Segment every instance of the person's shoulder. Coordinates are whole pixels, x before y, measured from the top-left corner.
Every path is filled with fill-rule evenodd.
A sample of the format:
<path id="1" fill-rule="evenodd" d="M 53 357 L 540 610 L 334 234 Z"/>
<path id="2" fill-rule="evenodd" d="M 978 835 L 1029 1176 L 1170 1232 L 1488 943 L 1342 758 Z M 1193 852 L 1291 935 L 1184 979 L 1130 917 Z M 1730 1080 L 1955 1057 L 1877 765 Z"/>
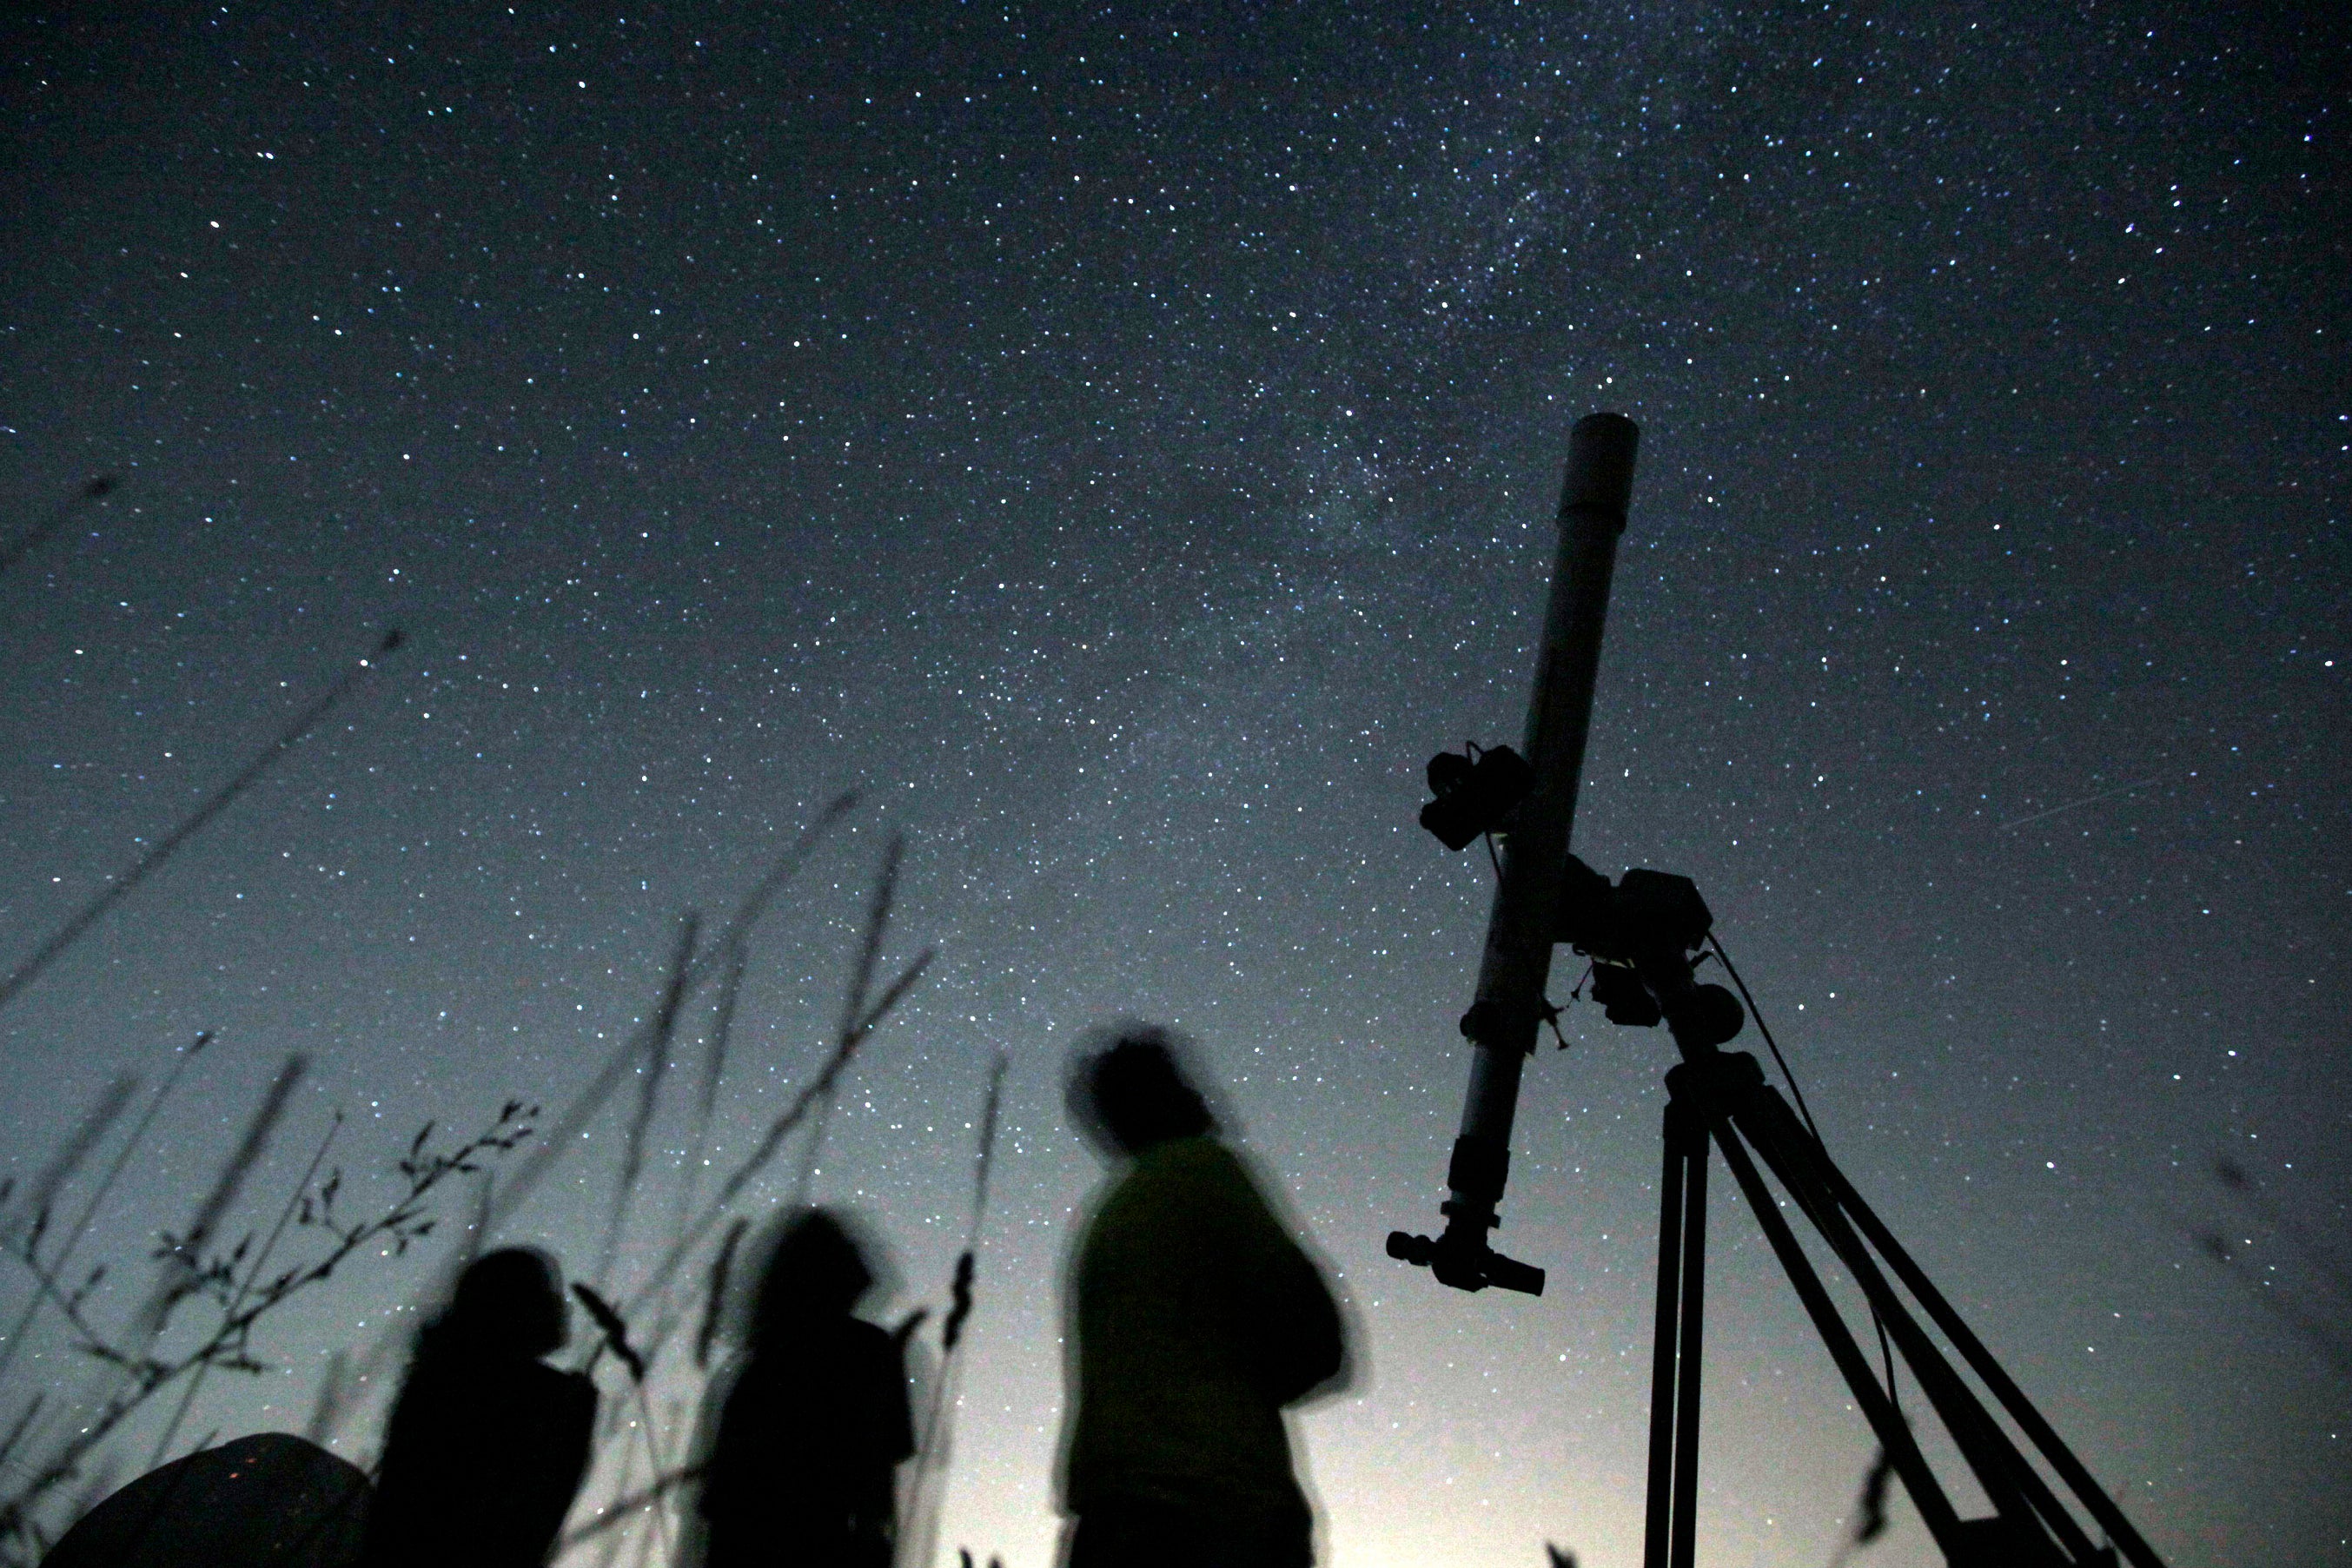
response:
<path id="1" fill-rule="evenodd" d="M 1143 1152 L 1105 1201 L 1105 1209 L 1116 1225 L 1220 1223 L 1231 1213 L 1264 1209 L 1264 1199 L 1245 1161 L 1218 1138 L 1205 1134 L 1167 1141 Z"/>
<path id="2" fill-rule="evenodd" d="M 851 1316 L 844 1319 L 841 1331 L 843 1344 L 852 1354 L 867 1360 L 897 1360 L 900 1353 L 899 1342 L 885 1328 L 861 1318 Z"/>
<path id="3" fill-rule="evenodd" d="M 560 1369 L 535 1359 L 525 1364 L 520 1375 L 535 1394 L 550 1404 L 567 1410 L 585 1409 L 593 1412 L 597 1400 L 596 1385 L 584 1373 Z"/>
<path id="4" fill-rule="evenodd" d="M 842 1343 L 854 1343 L 863 1346 L 889 1340 L 888 1331 L 877 1324 L 852 1313 L 846 1312 L 823 1320 L 822 1333 Z"/>
<path id="5" fill-rule="evenodd" d="M 1257 1185 L 1244 1159 L 1221 1139 L 1208 1134 L 1167 1141 L 1146 1152 L 1139 1161 L 1139 1173 L 1149 1180 L 1204 1196 L 1221 1192 L 1238 1197 L 1256 1195 Z"/>
<path id="6" fill-rule="evenodd" d="M 1203 1134 L 1161 1141 L 1142 1152 L 1135 1160 L 1136 1171 L 1158 1176 L 1184 1176 L 1242 1175 L 1242 1166 L 1234 1152 L 1213 1134 Z"/>
<path id="7" fill-rule="evenodd" d="M 743 1368 L 743 1376 L 755 1379 L 802 1376 L 807 1364 L 840 1357 L 859 1358 L 893 1352 L 896 1343 L 887 1330 L 851 1313 L 816 1315 L 793 1327 L 788 1341 L 767 1353 L 751 1354 Z"/>

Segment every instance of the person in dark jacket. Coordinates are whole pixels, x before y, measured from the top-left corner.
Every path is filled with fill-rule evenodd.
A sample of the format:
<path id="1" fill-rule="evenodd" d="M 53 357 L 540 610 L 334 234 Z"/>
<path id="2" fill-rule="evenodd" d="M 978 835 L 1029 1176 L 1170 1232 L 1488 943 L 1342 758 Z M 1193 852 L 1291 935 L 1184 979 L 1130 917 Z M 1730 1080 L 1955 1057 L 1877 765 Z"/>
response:
<path id="1" fill-rule="evenodd" d="M 746 1345 L 702 1464 L 699 1497 L 705 1568 L 888 1568 L 897 1541 L 895 1468 L 915 1451 L 902 1347 L 887 1332 L 852 1314 L 876 1281 L 866 1256 L 838 1217 L 814 1207 L 788 1219 L 756 1288 Z"/>
<path id="2" fill-rule="evenodd" d="M 586 1376 L 555 1370 L 541 1360 L 567 1342 L 567 1312 L 555 1261 L 534 1249 L 506 1249 L 484 1255 L 465 1270 L 448 1309 L 424 1329 L 391 1418 L 362 1558 L 370 1568 L 536 1568 L 544 1563 L 585 1473 L 597 1400 Z"/>
<path id="3" fill-rule="evenodd" d="M 1312 1562 L 1312 1512 L 1294 1471 L 1284 1409 L 1342 1379 L 1348 1356 L 1339 1308 L 1318 1269 L 1275 1216 L 1241 1160 L 1215 1136 L 1218 1124 L 1180 1064 L 1181 1041 L 1155 1025 L 1121 1025 L 1105 1049 L 1082 1049 L 1070 1079 L 1071 1112 L 1116 1167 L 1084 1225 L 1070 1281 L 1074 1382 L 1064 1458 L 1064 1507 L 1076 1520 L 1067 1546 L 1069 1568 L 1143 1568 L 1213 1563 L 1223 1568 L 1304 1568 Z"/>

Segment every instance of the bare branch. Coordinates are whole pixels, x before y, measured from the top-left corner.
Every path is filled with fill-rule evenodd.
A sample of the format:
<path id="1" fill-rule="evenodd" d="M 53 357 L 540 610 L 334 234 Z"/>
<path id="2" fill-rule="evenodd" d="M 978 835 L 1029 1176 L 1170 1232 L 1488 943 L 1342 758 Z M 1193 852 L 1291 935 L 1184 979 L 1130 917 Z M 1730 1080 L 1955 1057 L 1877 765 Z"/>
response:
<path id="1" fill-rule="evenodd" d="M 184 1378 L 198 1377 L 212 1369 L 254 1375 L 269 1370 L 249 1349 L 256 1324 L 296 1293 L 330 1279 L 342 1263 L 365 1248 L 381 1247 L 396 1254 L 431 1230 L 428 1199 L 451 1176 L 480 1169 L 479 1159 L 510 1150 L 530 1134 L 533 1109 L 510 1102 L 488 1130 L 446 1154 L 431 1150 L 420 1140 L 397 1167 L 404 1181 L 399 1197 L 373 1217 L 348 1224 L 333 1218 L 339 1170 L 292 1206 L 292 1227 L 320 1230 L 329 1245 L 312 1260 L 262 1277 L 274 1240 L 244 1267 L 250 1237 L 221 1255 L 202 1252 L 195 1233 L 217 1222 L 243 1176 L 229 1180 L 229 1169 L 252 1159 L 282 1110 L 282 1095 L 272 1093 L 248 1126 L 247 1134 L 198 1212 L 203 1224 L 185 1238 L 165 1238 L 164 1254 L 182 1274 L 149 1328 L 150 1301 L 134 1319 L 131 1349 L 115 1341 L 89 1321 L 79 1296 L 63 1291 L 53 1271 L 22 1251 L 9 1252 L 33 1274 L 36 1286 L 67 1320 L 78 1352 L 114 1370 L 114 1387 L 48 1460 L 30 1469 L 30 1478 L 0 1497 L 0 1542 L 39 1544 L 44 1539 L 33 1516 L 147 1400 Z M 174 1307 L 198 1292 L 221 1301 L 223 1310 L 208 1333 L 191 1349 L 168 1359 L 156 1357 L 150 1349 Z M 290 1089 L 292 1063 L 278 1081 Z"/>
<path id="2" fill-rule="evenodd" d="M 556 1547 L 556 1556 L 629 1521 L 642 1511 L 656 1503 L 685 1484 L 698 1479 L 702 1471 L 699 1466 L 689 1466 L 659 1474 L 649 1487 L 615 1500 L 587 1523 L 562 1537 Z"/>
<path id="3" fill-rule="evenodd" d="M 748 1218 L 739 1216 L 732 1221 L 711 1268 L 707 1281 L 705 1309 L 696 1338 L 695 1360 L 698 1369 L 706 1369 L 723 1319 L 734 1258 L 750 1224 Z"/>
<path id="4" fill-rule="evenodd" d="M 289 1196 L 266 1242 L 226 1305 L 226 1312 L 233 1317 L 251 1293 L 264 1268 L 311 1186 L 344 1122 L 341 1110 L 335 1113 L 309 1165 Z M 150 1457 L 148 1469 L 162 1465 L 173 1441 L 201 1391 L 209 1365 L 200 1365 L 189 1381 L 180 1403 Z"/>

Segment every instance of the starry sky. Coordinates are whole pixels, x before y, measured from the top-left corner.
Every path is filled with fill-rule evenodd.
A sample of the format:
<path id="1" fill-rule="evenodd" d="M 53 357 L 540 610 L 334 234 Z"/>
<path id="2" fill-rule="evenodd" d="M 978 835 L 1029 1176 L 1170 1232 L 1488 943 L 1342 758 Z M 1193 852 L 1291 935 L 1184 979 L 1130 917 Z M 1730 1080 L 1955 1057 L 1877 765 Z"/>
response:
<path id="1" fill-rule="evenodd" d="M 1574 1007 L 1527 1078 L 1500 1247 L 1551 1270 L 1546 1296 L 1459 1295 L 1381 1255 L 1386 1231 L 1433 1224 L 1466 1065 L 1461 1040 L 1492 874 L 1414 826 L 1430 752 L 1519 737 L 1569 425 L 1612 408 L 1643 429 L 1574 844 L 1598 868 L 1651 864 L 1696 877 L 1840 1159 L 2171 1563 L 2343 1563 L 2352 1533 L 2347 1147 L 2347 461 L 2345 29 L 2317 7 L 2123 6 L 608 5 L 26 8 L 7 20 L 0 191 L 0 538 L 35 526 L 93 474 L 121 479 L 0 581 L 0 959 L 27 954 L 396 624 L 410 644 L 0 1016 L 7 1169 L 34 1170 L 114 1072 L 158 1075 L 198 1029 L 218 1030 L 90 1243 L 133 1261 L 181 1213 L 288 1052 L 311 1062 L 244 1220 L 262 1226 L 338 1107 L 353 1187 L 372 1191 L 425 1118 L 470 1130 L 509 1096 L 565 1104 L 655 1005 L 680 913 L 719 920 L 830 797 L 864 794 L 754 938 L 711 1155 L 723 1170 L 821 1061 L 884 841 L 908 841 L 886 964 L 940 957 L 857 1062 L 817 1163 L 816 1194 L 861 1210 L 894 1255 L 897 1312 L 939 1299 L 968 1219 L 972 1131 L 993 1052 L 1013 1063 L 940 1541 L 1047 1563 L 1060 1395 L 1056 1271 L 1096 1166 L 1060 1109 L 1060 1064 L 1078 1030 L 1122 1012 L 1181 1023 L 1223 1078 L 1241 1137 L 1339 1278 L 1361 1336 L 1363 1376 L 1298 1422 L 1329 1563 L 1373 1566 L 1638 1559 L 1664 1038 Z M 1836 1553 L 1874 1448 L 1753 1226 L 1716 1183 L 1701 1559 L 1810 1565 Z M 190 1431 L 301 1428 L 331 1352 L 404 1332 L 431 1260 L 376 1260 L 287 1312 L 259 1346 L 277 1371 L 209 1385 Z M 507 1230 L 593 1276 L 626 1119 L 617 1100 Z M 640 1215 L 604 1283 L 641 1279 L 693 1156 L 677 1090 L 655 1122 Z M 8 1407 L 75 1376 L 54 1324 L 0 1391 Z M 1937 1561 L 1906 1505 L 1868 1563 Z M 673 1369 L 653 1405 L 665 1440 L 689 1422 L 693 1385 Z"/>

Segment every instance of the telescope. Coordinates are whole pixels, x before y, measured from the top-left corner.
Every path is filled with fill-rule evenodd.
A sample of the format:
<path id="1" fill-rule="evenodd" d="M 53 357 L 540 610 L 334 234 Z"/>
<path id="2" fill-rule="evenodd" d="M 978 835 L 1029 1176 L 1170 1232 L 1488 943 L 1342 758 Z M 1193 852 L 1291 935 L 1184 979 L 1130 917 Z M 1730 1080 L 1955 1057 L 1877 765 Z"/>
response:
<path id="1" fill-rule="evenodd" d="M 1474 1049 L 1437 1237 L 1392 1231 L 1386 1250 L 1459 1290 L 1542 1293 L 1544 1269 L 1495 1251 L 1521 1072 L 1543 1025 L 1559 1015 L 1546 995 L 1554 950 L 1563 945 L 1591 962 L 1590 997 L 1613 1024 L 1667 1030 L 1680 1060 L 1666 1074 L 1643 1568 L 1692 1568 L 1695 1555 L 1707 1176 L 1711 1153 L 1719 1152 L 1883 1450 L 1950 1568 L 2164 1568 L 2158 1557 L 1829 1156 L 1816 1132 L 1769 1083 L 1753 1055 L 1721 1050 L 1743 1030 L 1753 1004 L 1694 975 L 1702 956 L 1724 957 L 1709 909 L 1690 878 L 1640 867 L 1612 882 L 1569 851 L 1618 540 L 1626 528 L 1639 432 L 1623 415 L 1596 413 L 1573 427 L 1559 515 L 1559 544 L 1521 748 L 1475 747 L 1432 759 L 1422 824 L 1454 852 L 1485 837 L 1496 853 L 1496 883 L 1474 998 L 1459 1027 Z M 1898 1354 L 1993 1513 L 1963 1520 L 1897 1405 L 1893 1369 Z M 1883 1383 L 1799 1239 L 1792 1221 L 1810 1225 L 1864 1295 L 1888 1358 Z"/>

